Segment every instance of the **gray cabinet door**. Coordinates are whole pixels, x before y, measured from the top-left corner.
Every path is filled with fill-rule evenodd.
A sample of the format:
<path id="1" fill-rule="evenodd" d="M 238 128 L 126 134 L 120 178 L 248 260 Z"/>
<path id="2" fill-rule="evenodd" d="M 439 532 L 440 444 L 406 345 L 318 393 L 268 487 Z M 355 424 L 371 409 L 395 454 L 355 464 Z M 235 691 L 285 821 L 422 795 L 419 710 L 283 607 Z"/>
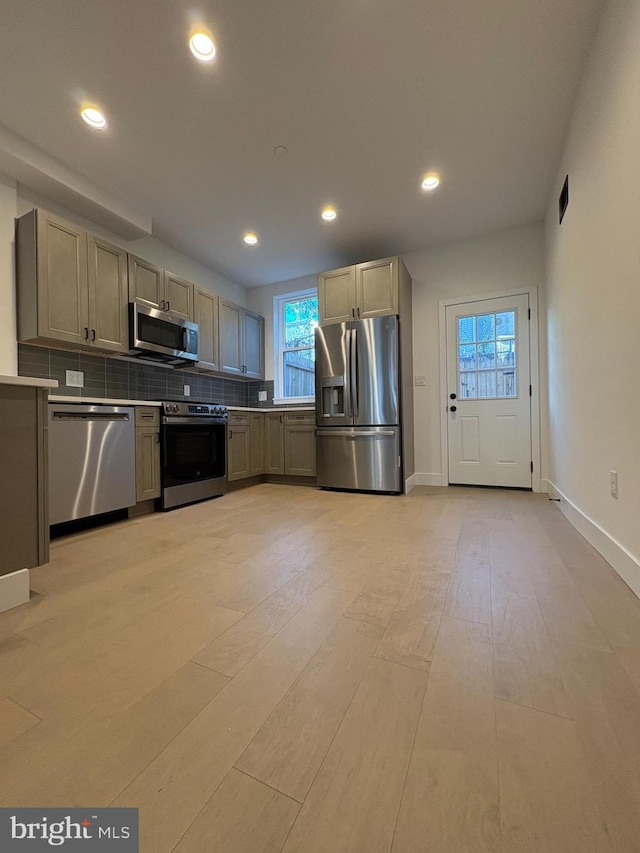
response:
<path id="1" fill-rule="evenodd" d="M 318 308 L 320 324 L 350 321 L 354 315 L 354 308 L 356 304 L 356 270 L 355 266 L 351 266 L 322 273 L 318 277 Z"/>
<path id="2" fill-rule="evenodd" d="M 307 476 L 316 476 L 316 459 L 315 426 L 306 424 L 296 425 L 287 423 L 285 427 L 284 438 L 284 446 L 285 464 L 284 473 L 288 475 Z"/>
<path id="3" fill-rule="evenodd" d="M 227 477 L 229 481 L 233 481 L 245 478 L 251 476 L 250 463 L 250 427 L 247 425 L 230 425 L 228 429 L 228 434 L 227 449 L 228 453 L 227 466 L 228 472 Z"/>
<path id="4" fill-rule="evenodd" d="M 157 427 L 136 427 L 136 498 L 137 502 L 160 497 L 161 490 L 160 485 L 160 435 Z"/>
<path id="5" fill-rule="evenodd" d="M 225 373 L 236 375 L 243 375 L 243 309 L 221 298 L 219 302 L 220 360 L 220 370 Z"/>
<path id="6" fill-rule="evenodd" d="M 164 271 L 160 267 L 129 253 L 128 258 L 129 290 L 129 300 L 133 301 L 135 299 L 150 307 L 165 310 L 164 283 Z"/>
<path id="7" fill-rule="evenodd" d="M 38 337 L 77 344 L 86 344 L 89 338 L 88 319 L 87 256 L 87 238 L 84 230 L 44 211 L 38 210 L 35 214 L 37 218 L 37 269 Z"/>
<path id="8" fill-rule="evenodd" d="M 218 297 L 202 290 L 197 290 L 195 297 L 195 317 L 199 327 L 199 357 L 198 368 L 215 371 L 219 370 L 218 306 Z"/>
<path id="9" fill-rule="evenodd" d="M 128 350 L 128 319 L 127 252 L 99 238 L 89 234 L 87 238 L 88 270 L 88 324 L 90 332 L 90 341 L 95 347 L 115 352 L 124 352 Z"/>
<path id="10" fill-rule="evenodd" d="M 244 349 L 243 363 L 244 367 L 244 375 L 249 378 L 260 379 L 264 378 L 264 318 L 249 311 L 244 311 L 244 333 L 243 337 Z"/>
<path id="11" fill-rule="evenodd" d="M 265 413 L 265 473 L 274 474 L 284 474 L 284 437 L 283 414 L 273 413 Z"/>
<path id="12" fill-rule="evenodd" d="M 252 476 L 264 473 L 264 444 L 265 440 L 264 421 L 264 415 L 260 413 L 253 413 L 249 415 L 250 437 L 250 472 Z"/>
<path id="13" fill-rule="evenodd" d="M 164 293 L 165 305 L 164 310 L 176 316 L 190 321 L 194 321 L 194 285 L 190 282 L 172 273 L 165 271 L 164 276 Z"/>
<path id="14" fill-rule="evenodd" d="M 393 257 L 360 264 L 356 268 L 356 319 L 361 319 L 399 313 L 398 285 L 398 257 Z"/>

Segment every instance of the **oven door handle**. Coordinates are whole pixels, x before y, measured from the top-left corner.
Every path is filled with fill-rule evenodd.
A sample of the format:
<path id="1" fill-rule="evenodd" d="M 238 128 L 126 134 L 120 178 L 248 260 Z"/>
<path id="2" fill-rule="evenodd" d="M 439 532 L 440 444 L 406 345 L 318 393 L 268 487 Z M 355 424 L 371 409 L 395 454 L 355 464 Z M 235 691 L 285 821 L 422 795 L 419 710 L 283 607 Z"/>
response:
<path id="1" fill-rule="evenodd" d="M 224 426 L 227 422 L 227 420 L 223 418 L 212 417 L 170 416 L 164 416 L 162 419 L 162 424 L 166 426 L 181 425 L 220 425 Z"/>

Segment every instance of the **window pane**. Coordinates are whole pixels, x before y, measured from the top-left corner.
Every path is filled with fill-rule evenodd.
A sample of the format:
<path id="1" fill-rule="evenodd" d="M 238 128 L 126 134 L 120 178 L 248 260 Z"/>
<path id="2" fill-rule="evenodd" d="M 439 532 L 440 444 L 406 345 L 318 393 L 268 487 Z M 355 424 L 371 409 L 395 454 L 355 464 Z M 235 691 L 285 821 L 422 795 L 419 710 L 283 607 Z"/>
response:
<path id="1" fill-rule="evenodd" d="M 478 372 L 477 395 L 480 398 L 496 397 L 496 376 L 495 371 L 491 370 L 489 371 L 482 371 Z"/>
<path id="2" fill-rule="evenodd" d="M 496 334 L 497 338 L 512 337 L 515 335 L 515 311 L 509 311 L 496 314 Z"/>
<path id="3" fill-rule="evenodd" d="M 483 369 L 494 368 L 496 355 L 495 350 L 495 342 L 483 343 L 478 344 L 478 368 Z"/>
<path id="4" fill-rule="evenodd" d="M 285 325 L 284 335 L 285 347 L 314 346 L 314 330 L 318 323 L 318 300 L 316 296 L 285 303 L 284 313 Z"/>
<path id="5" fill-rule="evenodd" d="M 311 396 L 315 395 L 315 348 L 283 353 L 283 397 Z"/>
<path id="6" fill-rule="evenodd" d="M 497 371 L 497 397 L 516 397 L 516 386 L 515 371 L 511 370 Z"/>
<path id="7" fill-rule="evenodd" d="M 475 317 L 462 317 L 458 319 L 458 343 L 464 343 L 475 341 Z"/>
<path id="8" fill-rule="evenodd" d="M 495 314 L 488 314 L 486 315 L 479 315 L 477 319 L 478 341 L 490 341 L 495 339 Z"/>
<path id="9" fill-rule="evenodd" d="M 475 370 L 476 366 L 476 346 L 472 344 L 470 345 L 463 345 L 459 346 L 459 371 Z"/>
<path id="10" fill-rule="evenodd" d="M 459 376 L 459 398 L 476 398 L 476 372 L 470 372 L 468 373 L 461 373 Z"/>
<path id="11" fill-rule="evenodd" d="M 498 367 L 515 366 L 515 340 L 498 340 L 496 345 L 497 347 Z"/>

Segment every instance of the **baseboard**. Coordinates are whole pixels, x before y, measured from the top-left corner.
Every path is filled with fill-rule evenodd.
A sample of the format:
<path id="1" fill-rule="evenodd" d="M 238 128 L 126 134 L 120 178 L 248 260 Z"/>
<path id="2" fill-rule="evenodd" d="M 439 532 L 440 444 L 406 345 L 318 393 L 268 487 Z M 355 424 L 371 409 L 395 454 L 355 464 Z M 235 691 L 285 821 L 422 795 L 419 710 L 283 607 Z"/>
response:
<path id="1" fill-rule="evenodd" d="M 416 480 L 416 476 L 417 475 L 413 474 L 405 480 L 405 484 L 404 493 L 407 494 L 417 485 Z"/>
<path id="2" fill-rule="evenodd" d="M 566 518 L 581 534 L 610 564 L 640 599 L 640 560 L 630 552 L 619 542 L 599 525 L 574 505 L 553 482 L 547 480 L 549 493 L 552 498 L 560 500 L 559 506 Z"/>
<path id="3" fill-rule="evenodd" d="M 11 573 L 0 576 L 0 613 L 12 608 L 28 602 L 30 597 L 29 569 L 22 569 Z"/>
<path id="4" fill-rule="evenodd" d="M 412 478 L 414 481 L 412 486 L 443 486 L 443 479 L 441 473 L 415 473 Z"/>

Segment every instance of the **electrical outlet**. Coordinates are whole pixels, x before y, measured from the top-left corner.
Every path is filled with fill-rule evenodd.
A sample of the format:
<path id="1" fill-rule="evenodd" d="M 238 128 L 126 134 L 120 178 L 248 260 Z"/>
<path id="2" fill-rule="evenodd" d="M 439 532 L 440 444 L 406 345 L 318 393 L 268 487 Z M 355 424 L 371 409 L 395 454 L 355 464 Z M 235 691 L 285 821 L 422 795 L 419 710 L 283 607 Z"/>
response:
<path id="1" fill-rule="evenodd" d="M 267 391 L 258 391 L 258 401 L 262 402 L 267 401 Z"/>
<path id="2" fill-rule="evenodd" d="M 84 387 L 84 371 L 65 370 L 65 382 L 66 386 L 71 387 Z"/>
<path id="3" fill-rule="evenodd" d="M 619 496 L 618 491 L 618 471 L 610 471 L 610 490 L 612 498 L 618 499 Z"/>
<path id="4" fill-rule="evenodd" d="M 190 396 L 191 392 L 190 385 L 184 383 L 183 388 L 183 395 L 186 397 Z"/>
<path id="5" fill-rule="evenodd" d="M 426 384 L 426 377 L 422 375 L 418 376 L 417 374 L 415 377 L 415 386 L 425 386 Z"/>

